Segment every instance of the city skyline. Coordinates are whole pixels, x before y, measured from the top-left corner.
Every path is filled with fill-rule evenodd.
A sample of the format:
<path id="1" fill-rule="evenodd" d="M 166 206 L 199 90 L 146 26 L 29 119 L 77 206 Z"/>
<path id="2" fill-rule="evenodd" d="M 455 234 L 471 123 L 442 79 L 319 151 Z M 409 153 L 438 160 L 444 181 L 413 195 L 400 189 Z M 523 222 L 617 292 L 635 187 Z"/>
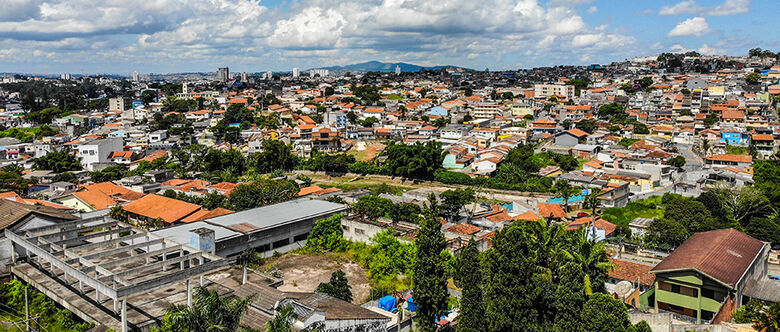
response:
<path id="1" fill-rule="evenodd" d="M 291 2 L 277 1 L 220 0 L 215 2 L 162 0 L 157 2 L 103 4 L 97 6 L 89 0 L 65 1 L 11 0 L 0 19 L 0 72 L 95 74 L 100 73 L 131 75 L 133 71 L 145 73 L 208 72 L 219 66 L 228 66 L 237 72 L 290 71 L 294 68 L 314 68 L 376 60 L 384 62 L 404 62 L 422 65 L 453 65 L 481 70 L 487 67 L 493 70 L 527 68 L 560 64 L 580 65 L 592 63 L 606 63 L 664 52 L 693 50 L 705 54 L 743 55 L 751 48 L 779 49 L 778 32 L 767 29 L 769 19 L 751 14 L 778 12 L 780 3 L 768 0 L 700 0 L 644 2 L 621 2 L 578 0 L 468 2 L 459 0 L 432 3 L 421 1 L 343 1 L 327 3 L 312 0 Z"/>

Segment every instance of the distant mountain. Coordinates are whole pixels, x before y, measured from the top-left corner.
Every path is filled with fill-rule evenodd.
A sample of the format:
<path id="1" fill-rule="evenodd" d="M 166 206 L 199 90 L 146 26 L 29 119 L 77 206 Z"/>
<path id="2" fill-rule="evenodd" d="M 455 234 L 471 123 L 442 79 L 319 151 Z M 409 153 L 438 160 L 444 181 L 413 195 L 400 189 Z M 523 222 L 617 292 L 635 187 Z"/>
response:
<path id="1" fill-rule="evenodd" d="M 399 66 L 402 72 L 417 72 L 424 68 L 427 69 L 432 70 L 444 68 L 450 68 L 462 70 L 471 70 L 471 69 L 455 66 L 446 65 L 438 66 L 426 67 L 418 65 L 400 62 L 396 63 L 385 63 L 377 61 L 371 61 L 367 62 L 341 66 L 319 67 L 311 69 L 326 69 L 333 72 L 366 72 L 370 71 L 387 72 L 394 72 L 396 67 Z"/>

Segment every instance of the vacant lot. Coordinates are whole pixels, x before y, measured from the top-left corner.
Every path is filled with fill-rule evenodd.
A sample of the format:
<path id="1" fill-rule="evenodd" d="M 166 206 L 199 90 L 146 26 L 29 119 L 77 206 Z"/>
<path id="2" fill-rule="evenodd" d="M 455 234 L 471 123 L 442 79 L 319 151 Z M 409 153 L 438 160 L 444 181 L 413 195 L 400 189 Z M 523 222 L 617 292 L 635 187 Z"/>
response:
<path id="1" fill-rule="evenodd" d="M 284 280 L 284 285 L 280 286 L 279 290 L 290 292 L 313 292 L 320 283 L 328 282 L 332 273 L 340 269 L 344 271 L 351 287 L 354 303 L 362 303 L 368 297 L 370 289 L 369 281 L 363 268 L 343 254 L 326 253 L 317 255 L 288 254 L 281 257 L 268 259 L 262 267 L 264 269 L 279 270 Z"/>
<path id="2" fill-rule="evenodd" d="M 366 142 L 357 142 L 354 147 L 346 153 L 353 155 L 359 161 L 369 161 L 376 157 L 381 151 L 384 147 L 383 143 L 372 141 Z"/>

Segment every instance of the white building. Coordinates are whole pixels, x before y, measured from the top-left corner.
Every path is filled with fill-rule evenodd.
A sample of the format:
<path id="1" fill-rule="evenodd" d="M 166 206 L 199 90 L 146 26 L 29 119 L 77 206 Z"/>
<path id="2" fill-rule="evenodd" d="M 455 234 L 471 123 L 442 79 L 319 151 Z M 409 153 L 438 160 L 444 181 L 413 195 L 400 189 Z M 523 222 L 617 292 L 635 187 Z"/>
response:
<path id="1" fill-rule="evenodd" d="M 329 70 L 327 69 L 311 69 L 309 72 L 310 77 L 314 77 L 317 75 L 321 76 L 319 77 L 324 77 L 329 75 Z"/>
<path id="2" fill-rule="evenodd" d="M 292 74 L 293 78 L 296 78 L 300 76 L 300 69 L 296 67 L 292 69 Z"/>
<path id="3" fill-rule="evenodd" d="M 132 80 L 135 82 L 139 82 L 140 78 L 140 76 L 138 72 L 136 71 L 135 70 L 132 74 Z"/>
<path id="4" fill-rule="evenodd" d="M 72 77 L 70 73 L 63 73 L 60 75 L 60 79 L 66 80 L 70 80 Z"/>
<path id="5" fill-rule="evenodd" d="M 559 83 L 534 84 L 534 98 L 547 98 L 554 95 L 562 95 L 569 99 L 573 98 L 575 95 L 575 89 L 573 85 L 566 85 L 568 84 L 557 82 Z"/>
<path id="6" fill-rule="evenodd" d="M 401 73 L 401 69 L 399 65 L 398 64 L 395 68 L 395 73 L 396 75 L 400 75 Z"/>
<path id="7" fill-rule="evenodd" d="M 81 162 L 85 169 L 89 171 L 93 171 L 93 165 L 97 163 L 105 163 L 109 161 L 111 153 L 115 151 L 123 151 L 123 139 L 114 137 L 116 138 L 107 138 L 88 141 L 77 146 L 77 157 L 81 157 Z"/>

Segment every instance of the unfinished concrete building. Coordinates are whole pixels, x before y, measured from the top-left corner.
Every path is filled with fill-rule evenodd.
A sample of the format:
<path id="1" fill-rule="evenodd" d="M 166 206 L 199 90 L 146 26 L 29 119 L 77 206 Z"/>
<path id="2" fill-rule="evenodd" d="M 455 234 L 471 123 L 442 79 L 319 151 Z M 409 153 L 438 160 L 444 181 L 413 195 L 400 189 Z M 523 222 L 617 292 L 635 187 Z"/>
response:
<path id="1" fill-rule="evenodd" d="M 158 323 L 169 306 L 175 304 L 192 303 L 192 284 L 204 285 L 203 275 L 229 265 L 230 261 L 213 254 L 214 235 L 212 230 L 194 230 L 190 235 L 198 238 L 199 249 L 183 245 L 107 217 L 72 221 L 18 231 L 5 230 L 12 256 L 11 273 L 30 284 L 86 321 L 124 332 L 130 330 L 147 330 Z"/>

